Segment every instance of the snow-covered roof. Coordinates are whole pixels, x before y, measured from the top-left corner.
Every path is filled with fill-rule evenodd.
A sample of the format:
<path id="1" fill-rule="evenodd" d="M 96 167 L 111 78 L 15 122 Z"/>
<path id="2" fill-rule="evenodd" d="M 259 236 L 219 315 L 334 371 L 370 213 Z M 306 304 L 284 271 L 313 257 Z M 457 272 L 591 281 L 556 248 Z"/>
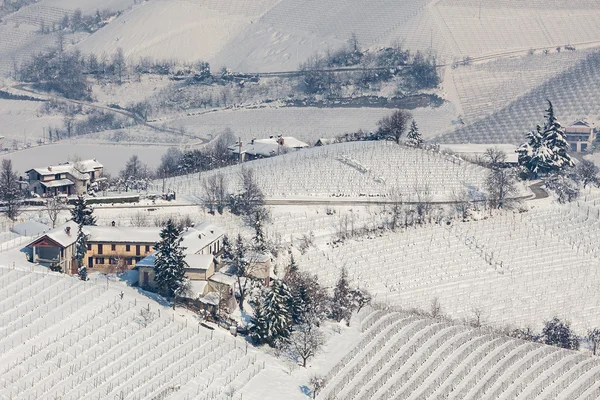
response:
<path id="1" fill-rule="evenodd" d="M 190 293 L 190 298 L 196 299 L 201 297 L 205 294 L 208 283 L 207 281 L 195 281 L 190 280 L 188 282 L 191 294 Z"/>
<path id="2" fill-rule="evenodd" d="M 26 247 L 28 247 L 43 237 L 47 237 L 51 240 L 55 242 L 63 247 L 67 247 L 71 245 L 76 242 L 77 236 L 77 231 L 78 227 L 76 223 L 72 221 L 68 221 L 68 222 L 61 226 L 53 229 L 44 234 L 28 244 Z M 67 228 L 71 228 L 68 234 L 67 232 Z"/>
<path id="3" fill-rule="evenodd" d="M 142 259 L 138 262 L 136 264 L 136 268 L 145 267 L 153 268 L 154 266 L 155 261 L 156 257 L 155 258 L 155 253 L 152 253 Z"/>
<path id="4" fill-rule="evenodd" d="M 82 173 L 69 164 L 63 164 L 61 165 L 49 166 L 45 168 L 37 167 L 24 172 L 29 173 L 30 171 L 34 171 L 43 176 L 53 175 L 67 173 L 79 180 L 89 180 L 90 178 L 89 174 L 85 173 Z"/>
<path id="5" fill-rule="evenodd" d="M 200 298 L 199 299 L 200 302 L 206 304 L 217 306 L 218 305 L 220 300 L 220 295 L 215 292 L 211 292 Z"/>
<path id="6" fill-rule="evenodd" d="M 154 243 L 160 240 L 160 234 L 161 228 L 157 227 L 118 227 L 89 226 L 84 227 L 84 232 L 89 235 L 88 241 L 93 242 L 110 242 L 133 243 Z"/>
<path id="7" fill-rule="evenodd" d="M 57 180 L 46 182 L 40 182 L 41 185 L 48 188 L 58 187 L 74 185 L 74 182 L 68 179 L 59 179 L 61 180 Z"/>
<path id="8" fill-rule="evenodd" d="M 309 147 L 308 144 L 288 135 L 287 137 L 270 138 L 262 139 L 256 139 L 246 144 L 242 144 L 241 152 L 257 156 L 270 157 L 282 151 L 281 149 L 296 149 Z M 240 154 L 240 145 L 233 145 L 228 148 L 233 154 Z"/>
<path id="9" fill-rule="evenodd" d="M 235 283 L 235 277 L 225 274 L 221 272 L 217 272 L 210 277 L 209 280 L 210 281 L 217 283 L 224 284 L 229 286 L 233 286 Z"/>
<path id="10" fill-rule="evenodd" d="M 188 268 L 193 269 L 208 270 L 214 262 L 214 257 L 210 254 L 185 254 L 185 261 Z"/>
<path id="11" fill-rule="evenodd" d="M 51 229 L 50 227 L 42 223 L 34 221 L 29 221 L 24 223 L 18 224 L 9 229 L 11 232 L 16 233 L 22 236 L 38 236 L 50 231 Z"/>
<path id="12" fill-rule="evenodd" d="M 204 222 L 188 230 L 182 234 L 183 240 L 181 245 L 186 248 L 185 252 L 188 254 L 195 254 L 200 252 L 210 244 L 225 234 L 225 232 L 220 228 L 209 222 Z"/>
<path id="13" fill-rule="evenodd" d="M 98 168 L 103 168 L 103 165 L 94 159 L 89 159 L 91 160 L 86 160 L 80 161 L 75 165 L 77 165 L 80 172 L 85 172 L 83 173 L 92 172 Z"/>
<path id="14" fill-rule="evenodd" d="M 591 125 L 586 121 L 582 119 L 580 119 L 575 121 L 569 126 L 580 126 L 591 127 Z"/>

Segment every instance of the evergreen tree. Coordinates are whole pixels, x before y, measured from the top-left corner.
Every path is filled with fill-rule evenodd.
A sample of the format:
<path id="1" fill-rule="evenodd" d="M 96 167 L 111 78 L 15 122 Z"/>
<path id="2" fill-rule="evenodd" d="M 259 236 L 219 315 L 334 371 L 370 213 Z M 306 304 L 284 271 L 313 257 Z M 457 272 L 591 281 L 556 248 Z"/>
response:
<path id="1" fill-rule="evenodd" d="M 77 262 L 78 270 L 78 274 L 81 280 L 87 280 L 87 267 L 83 262 L 85 258 L 87 251 L 87 243 L 86 236 L 83 231 L 83 225 L 79 223 L 78 228 L 78 232 L 75 247 L 75 258 Z"/>
<path id="2" fill-rule="evenodd" d="M 73 210 L 71 209 L 72 220 L 79 225 L 88 226 L 92 225 L 96 225 L 96 218 L 93 214 L 93 209 L 87 205 L 86 199 L 81 195 L 76 198 Z"/>
<path id="3" fill-rule="evenodd" d="M 266 242 L 264 235 L 262 219 L 258 210 L 255 214 L 254 224 L 255 232 L 253 239 L 254 250 L 259 253 L 263 254 L 267 251 L 267 247 Z"/>
<path id="4" fill-rule="evenodd" d="M 347 272 L 345 268 L 343 268 L 339 279 L 334 290 L 334 295 L 332 301 L 331 312 L 332 318 L 339 322 L 343 319 L 345 320 L 347 325 L 349 326 L 353 308 L 353 299 L 347 277 Z"/>
<path id="5" fill-rule="evenodd" d="M 267 322 L 267 342 L 272 346 L 276 346 L 283 339 L 287 338 L 291 332 L 291 320 L 289 306 L 289 300 L 291 296 L 287 287 L 282 281 L 275 280 L 269 289 L 264 302 L 264 316 Z"/>
<path id="6" fill-rule="evenodd" d="M 291 296 L 287 287 L 282 281 L 275 280 L 260 303 L 255 305 L 255 315 L 252 320 L 250 333 L 251 337 L 257 343 L 266 343 L 274 347 L 279 345 L 283 341 L 291 334 L 292 323 L 289 308 L 289 299 Z"/>
<path id="7" fill-rule="evenodd" d="M 250 323 L 249 336 L 255 343 L 260 344 L 266 343 L 268 339 L 268 323 L 265 318 L 262 301 L 253 305 L 254 311 L 254 315 Z"/>
<path id="8" fill-rule="evenodd" d="M 413 119 L 408 133 L 407 136 L 407 145 L 411 146 L 412 147 L 420 147 L 422 146 L 424 142 L 422 137 L 419 131 L 415 120 Z"/>
<path id="9" fill-rule="evenodd" d="M 155 244 L 154 249 L 156 250 L 154 267 L 156 284 L 159 292 L 168 296 L 173 296 L 179 289 L 185 285 L 185 257 L 184 252 L 185 248 L 181 246 L 181 242 L 180 231 L 171 219 L 169 219 L 166 226 L 161 230 L 160 237 L 161 240 Z"/>
<path id="10" fill-rule="evenodd" d="M 528 142 L 521 145 L 517 151 L 519 164 L 535 175 L 557 172 L 567 167 L 574 167 L 574 162 L 567 153 L 569 145 L 565 137 L 560 124 L 555 117 L 552 103 L 548 101 L 549 107 L 546 111 L 546 121 L 543 127 L 537 125 L 536 129 L 530 132 L 526 135 Z"/>
<path id="11" fill-rule="evenodd" d="M 562 322 L 559 318 L 555 317 L 551 320 L 547 321 L 542 331 L 541 337 L 544 343 L 568 349 L 576 350 L 579 349 L 579 339 L 576 334 L 572 331 L 568 322 Z"/>
<path id="12" fill-rule="evenodd" d="M 230 263 L 230 271 L 236 278 L 238 289 L 238 304 L 242 312 L 247 292 L 251 286 L 251 267 L 246 258 L 246 246 L 240 234 L 238 234 Z"/>
<path id="13" fill-rule="evenodd" d="M 222 249 L 223 249 L 222 254 L 222 259 L 226 262 L 230 262 L 232 261 L 234 257 L 233 252 L 232 245 L 227 235 L 226 234 L 223 238 Z"/>

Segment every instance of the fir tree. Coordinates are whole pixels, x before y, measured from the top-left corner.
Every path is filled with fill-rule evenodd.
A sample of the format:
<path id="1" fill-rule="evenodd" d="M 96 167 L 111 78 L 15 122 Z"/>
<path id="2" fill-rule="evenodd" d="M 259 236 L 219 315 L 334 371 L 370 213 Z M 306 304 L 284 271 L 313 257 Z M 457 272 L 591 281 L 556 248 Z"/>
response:
<path id="1" fill-rule="evenodd" d="M 422 137 L 419 131 L 415 120 L 413 119 L 408 133 L 407 135 L 407 139 L 406 144 L 412 147 L 420 147 L 422 146 L 424 142 Z"/>
<path id="2" fill-rule="evenodd" d="M 223 238 L 222 247 L 223 251 L 222 252 L 222 259 L 226 262 L 230 262 L 232 261 L 234 256 L 233 253 L 232 245 L 227 235 L 226 234 Z"/>
<path id="3" fill-rule="evenodd" d="M 78 228 L 78 232 L 75 247 L 75 258 L 77 262 L 78 270 L 78 274 L 81 280 L 87 280 L 87 268 L 83 261 L 87 252 L 87 242 L 85 233 L 83 231 L 83 225 L 79 223 Z"/>
<path id="4" fill-rule="evenodd" d="M 155 273 L 155 280 L 157 284 L 158 291 L 163 294 L 168 296 L 172 296 L 185 285 L 185 257 L 184 252 L 185 248 L 181 246 L 181 242 L 180 231 L 170 218 L 165 226 L 161 231 L 160 236 L 161 240 L 155 244 L 154 248 L 156 252 L 155 257 L 154 269 Z"/>
<path id="5" fill-rule="evenodd" d="M 255 218 L 254 223 L 255 233 L 253 239 L 254 250 L 259 253 L 263 254 L 267 251 L 267 247 L 263 229 L 262 219 L 258 210 L 255 214 Z"/>
<path id="6" fill-rule="evenodd" d="M 76 199 L 73 210 L 71 210 L 72 220 L 79 225 L 89 226 L 90 225 L 96 225 L 96 218 L 93 214 L 93 209 L 87 205 L 86 199 L 81 195 Z"/>
<path id="7" fill-rule="evenodd" d="M 251 268 L 249 263 L 246 258 L 246 246 L 241 235 L 238 233 L 230 264 L 230 271 L 236 278 L 238 289 L 238 304 L 242 312 L 247 291 L 249 290 L 251 283 Z"/>
<path id="8" fill-rule="evenodd" d="M 252 320 L 251 336 L 256 343 L 266 343 L 274 347 L 277 346 L 288 338 L 291 333 L 292 323 L 289 308 L 289 300 L 291 296 L 287 287 L 282 281 L 275 280 L 269 289 L 261 304 L 257 304 L 255 308 L 255 316 Z"/>
<path id="9" fill-rule="evenodd" d="M 536 129 L 526 135 L 528 142 L 521 145 L 517 151 L 519 164 L 535 175 L 562 171 L 565 167 L 574 167 L 574 162 L 567 153 L 569 145 L 565 137 L 560 124 L 555 117 L 552 103 L 548 101 L 549 107 L 546 111 L 546 121 L 543 127 L 537 125 Z"/>
<path id="10" fill-rule="evenodd" d="M 254 315 L 251 320 L 250 324 L 249 335 L 250 337 L 255 343 L 260 344 L 266 343 L 268 339 L 268 323 L 264 316 L 263 303 L 259 302 L 253 305 L 254 311 Z"/>
<path id="11" fill-rule="evenodd" d="M 291 332 L 291 319 L 288 304 L 291 296 L 287 287 L 282 281 L 275 280 L 271 286 L 266 296 L 264 307 L 264 317 L 268 322 L 267 341 L 271 346 L 275 346 L 283 339 L 287 338 Z"/>
<path id="12" fill-rule="evenodd" d="M 334 290 L 334 295 L 332 300 L 331 313 L 333 319 L 337 321 L 345 320 L 347 325 L 349 326 L 353 308 L 353 301 L 351 292 L 347 277 L 347 272 L 345 268 L 343 268 L 339 279 Z"/>

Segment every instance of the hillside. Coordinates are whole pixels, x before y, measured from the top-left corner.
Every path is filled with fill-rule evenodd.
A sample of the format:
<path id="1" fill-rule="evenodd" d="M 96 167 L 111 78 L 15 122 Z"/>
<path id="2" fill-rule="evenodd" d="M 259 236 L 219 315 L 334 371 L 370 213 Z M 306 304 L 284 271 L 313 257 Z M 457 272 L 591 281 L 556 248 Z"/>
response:
<path id="1" fill-rule="evenodd" d="M 600 359 L 557 348 L 514 339 L 478 330 L 396 312 L 374 311 L 363 319 L 361 326 L 363 333 L 361 342 L 346 355 L 327 375 L 327 384 L 317 398 L 323 400 L 346 399 L 428 399 L 451 398 L 478 399 L 596 399 L 600 394 L 600 382 L 596 379 L 600 371 Z"/>
<path id="2" fill-rule="evenodd" d="M 519 144 L 523 142 L 525 133 L 535 128 L 535 125 L 542 122 L 548 99 L 552 101 L 557 118 L 565 125 L 581 118 L 587 118 L 590 122 L 594 122 L 600 114 L 600 101 L 595 94 L 600 88 L 600 52 L 593 52 L 577 64 L 563 72 L 549 79 L 544 83 L 512 101 L 511 103 L 487 116 L 436 139 L 441 142 L 448 143 L 508 143 Z"/>
<path id="3" fill-rule="evenodd" d="M 390 199 L 399 195 L 403 201 L 417 201 L 426 198 L 436 201 L 448 201 L 455 192 L 466 190 L 475 198 L 481 195 L 486 169 L 466 162 L 454 157 L 426 150 L 408 148 L 389 142 L 351 142 L 313 148 L 244 163 L 243 167 L 252 169 L 262 190 L 267 198 L 279 199 L 331 199 L 338 198 L 355 199 Z M 239 183 L 240 165 L 168 179 L 164 183 L 167 188 L 192 199 L 201 194 L 201 179 L 217 173 L 223 174 L 233 190 Z M 154 183 L 155 191 L 164 186 L 161 180 Z"/>

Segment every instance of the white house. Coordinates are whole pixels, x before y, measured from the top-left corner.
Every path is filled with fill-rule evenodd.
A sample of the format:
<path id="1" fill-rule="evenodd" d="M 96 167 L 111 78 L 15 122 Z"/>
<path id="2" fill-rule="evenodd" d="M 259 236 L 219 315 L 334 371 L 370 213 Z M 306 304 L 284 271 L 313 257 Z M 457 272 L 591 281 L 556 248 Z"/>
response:
<path id="1" fill-rule="evenodd" d="M 29 190 L 41 196 L 53 196 L 61 194 L 68 195 L 78 195 L 86 193 L 91 183 L 101 178 L 103 166 L 94 159 L 72 163 L 74 162 L 70 162 L 53 166 L 34 168 L 25 172 L 28 176 Z"/>
<path id="2" fill-rule="evenodd" d="M 584 120 L 578 120 L 567 126 L 564 130 L 567 142 L 569 143 L 572 152 L 582 152 L 586 151 L 591 147 L 593 142 L 596 138 L 596 128 Z"/>
<path id="3" fill-rule="evenodd" d="M 310 147 L 309 145 L 291 136 L 283 136 L 275 137 L 271 136 L 270 138 L 262 139 L 252 139 L 247 145 L 240 142 L 233 145 L 228 148 L 232 156 L 239 158 L 243 161 L 249 159 L 264 158 L 286 153 L 290 151 L 297 150 Z"/>

